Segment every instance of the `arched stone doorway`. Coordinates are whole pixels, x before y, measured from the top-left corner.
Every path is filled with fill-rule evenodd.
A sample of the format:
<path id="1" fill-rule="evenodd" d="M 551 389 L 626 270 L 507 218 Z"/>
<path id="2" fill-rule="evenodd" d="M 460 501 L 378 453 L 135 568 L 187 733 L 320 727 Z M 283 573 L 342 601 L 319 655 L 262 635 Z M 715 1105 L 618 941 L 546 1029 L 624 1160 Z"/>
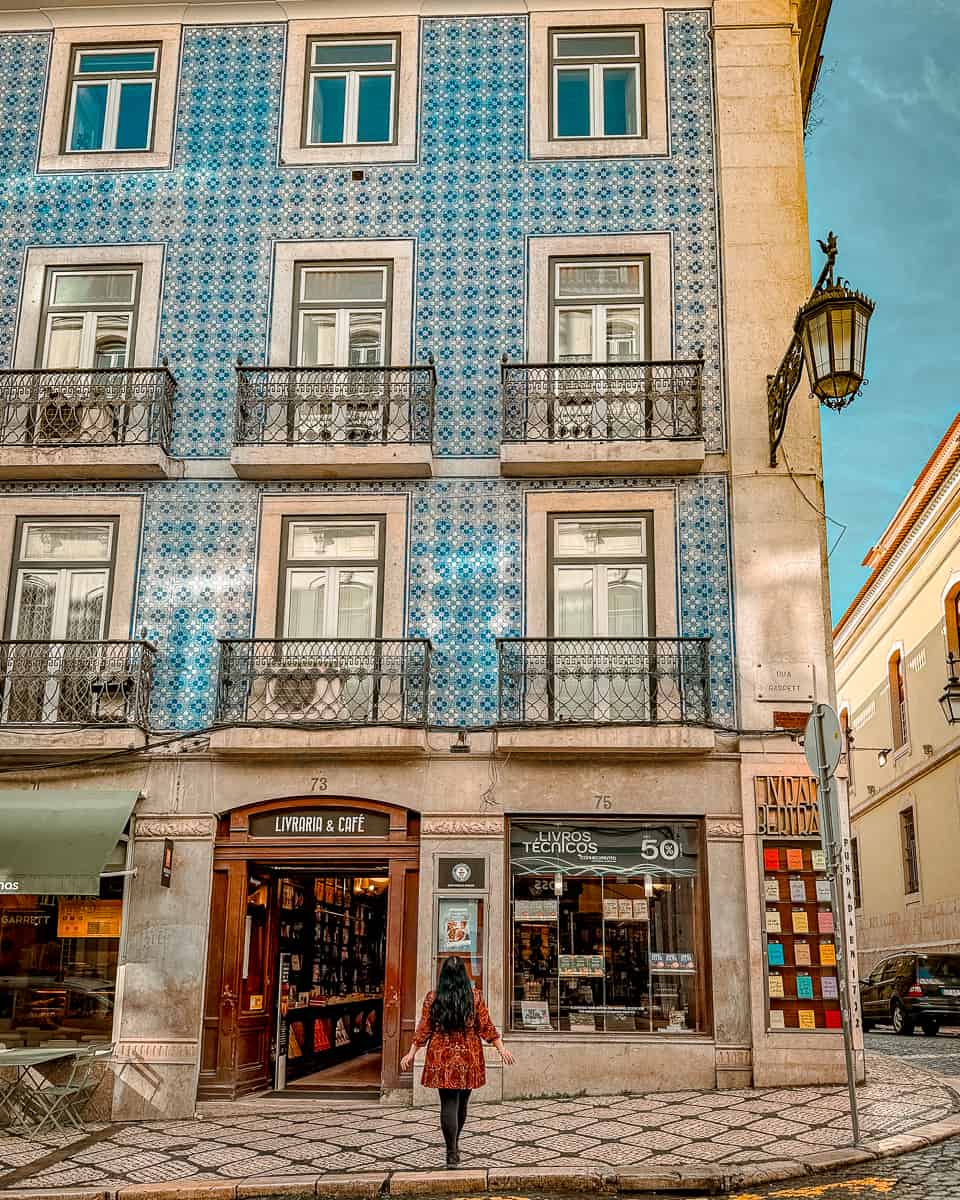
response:
<path id="1" fill-rule="evenodd" d="M 336 1052 L 342 1035 L 355 1034 L 380 1048 L 379 1084 L 381 1092 L 412 1087 L 412 1076 L 400 1073 L 399 1062 L 410 1043 L 416 1019 L 417 898 L 419 858 L 419 814 L 383 802 L 339 797 L 296 796 L 270 800 L 232 810 L 220 818 L 215 846 L 199 1081 L 200 1099 L 230 1099 L 284 1084 L 285 1050 L 309 1051 L 320 1063 L 344 1057 Z M 347 941 L 375 929 L 383 957 L 363 982 L 346 974 L 331 983 L 322 968 L 314 969 L 307 957 L 338 925 L 351 927 L 349 935 L 341 933 L 336 959 L 352 964 L 355 944 Z M 370 888 L 370 905 L 361 907 L 357 895 Z M 323 1071 L 308 1076 L 323 1086 Z M 335 988 L 355 988 L 334 997 Z M 330 958 L 329 941 L 322 954 Z"/>

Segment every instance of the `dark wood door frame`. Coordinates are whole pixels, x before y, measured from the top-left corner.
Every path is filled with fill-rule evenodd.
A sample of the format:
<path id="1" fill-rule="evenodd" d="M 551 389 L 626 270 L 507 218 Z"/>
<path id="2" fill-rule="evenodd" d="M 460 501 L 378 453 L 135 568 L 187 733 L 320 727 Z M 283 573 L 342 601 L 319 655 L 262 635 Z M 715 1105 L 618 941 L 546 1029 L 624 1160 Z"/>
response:
<path id="1" fill-rule="evenodd" d="M 389 877 L 386 976 L 384 994 L 383 1087 L 412 1087 L 412 1075 L 399 1072 L 399 1060 L 411 1040 L 415 1019 L 417 881 L 419 866 L 419 814 L 380 802 L 340 797 L 301 796 L 278 799 L 237 809 L 220 818 L 214 852 L 214 873 L 209 932 L 198 1094 L 200 1099 L 232 1099 L 271 1086 L 269 1052 L 275 1006 L 277 948 L 275 934 L 268 939 L 262 1012 L 241 1012 L 241 982 L 248 869 L 253 864 L 275 868 L 333 870 L 386 864 Z M 249 816 L 279 810 L 329 808 L 385 813 L 390 818 L 387 837 L 328 838 L 305 835 L 294 838 L 255 837 L 249 833 Z"/>

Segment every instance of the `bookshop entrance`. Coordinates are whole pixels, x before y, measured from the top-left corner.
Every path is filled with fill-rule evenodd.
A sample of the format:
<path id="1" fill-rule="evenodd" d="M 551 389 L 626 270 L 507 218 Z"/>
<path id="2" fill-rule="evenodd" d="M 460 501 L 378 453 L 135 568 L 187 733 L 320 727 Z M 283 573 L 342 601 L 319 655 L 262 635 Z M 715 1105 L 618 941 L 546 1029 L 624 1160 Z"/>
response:
<path id="1" fill-rule="evenodd" d="M 399 1062 L 411 1043 L 416 1017 L 417 888 L 419 857 L 419 819 L 417 814 L 378 802 L 310 797 L 273 801 L 232 812 L 221 819 L 216 843 L 199 1093 L 200 1098 L 233 1098 L 253 1092 L 365 1096 L 412 1086 L 412 1075 L 400 1073 Z"/>

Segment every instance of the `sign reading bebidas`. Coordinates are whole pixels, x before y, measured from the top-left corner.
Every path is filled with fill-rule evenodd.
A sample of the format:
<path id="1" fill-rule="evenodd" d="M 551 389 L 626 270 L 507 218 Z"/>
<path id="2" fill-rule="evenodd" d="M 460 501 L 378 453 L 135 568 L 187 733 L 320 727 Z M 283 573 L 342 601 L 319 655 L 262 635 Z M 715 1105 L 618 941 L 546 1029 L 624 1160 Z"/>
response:
<path id="1" fill-rule="evenodd" d="M 289 838 L 299 838 L 303 837 L 337 839 L 387 837 L 389 833 L 389 816 L 384 813 L 335 808 L 305 809 L 301 808 L 251 815 L 249 822 L 249 834 L 254 837 Z"/>
<path id="2" fill-rule="evenodd" d="M 768 837 L 820 837 L 820 828 L 816 782 L 810 777 L 760 776 L 755 779 L 755 791 L 758 835 Z"/>

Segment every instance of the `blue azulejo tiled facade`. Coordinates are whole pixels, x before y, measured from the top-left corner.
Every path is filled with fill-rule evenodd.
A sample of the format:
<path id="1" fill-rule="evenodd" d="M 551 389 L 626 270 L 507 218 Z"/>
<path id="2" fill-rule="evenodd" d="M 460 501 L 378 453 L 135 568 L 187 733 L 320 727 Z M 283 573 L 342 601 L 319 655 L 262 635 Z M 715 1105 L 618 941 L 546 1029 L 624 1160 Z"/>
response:
<path id="1" fill-rule="evenodd" d="M 433 451 L 438 461 L 461 459 L 460 476 L 420 481 L 278 484 L 195 478 L 145 483 L 8 484 L 8 490 L 48 495 L 142 493 L 144 518 L 132 632 L 144 628 L 159 650 L 152 722 L 156 728 L 200 729 L 212 720 L 218 638 L 251 634 L 259 504 L 262 492 L 409 494 L 406 632 L 434 642 L 433 720 L 442 725 L 486 725 L 496 720 L 496 638 L 524 633 L 524 495 L 529 489 L 631 487 L 629 478 L 530 482 L 482 477 L 500 447 L 499 357 L 524 360 L 530 239 L 591 234 L 667 234 L 671 246 L 672 352 L 678 358 L 704 357 L 704 438 L 708 455 L 725 447 L 710 28 L 708 11 L 666 12 L 668 152 L 664 157 L 531 160 L 528 150 L 529 27 L 522 16 L 431 19 L 421 21 L 416 162 L 368 166 L 359 183 L 341 166 L 279 166 L 278 146 L 287 29 L 281 23 L 183 28 L 171 170 L 37 172 L 51 35 L 27 32 L 0 37 L 0 365 L 11 365 L 26 253 L 31 248 L 153 243 L 164 247 L 158 344 L 178 382 L 171 454 L 187 460 L 228 460 L 233 434 L 236 360 L 265 362 L 271 316 L 272 258 L 278 240 L 411 239 L 415 246 L 412 362 L 435 356 L 439 378 Z M 711 637 L 711 697 L 720 724 L 735 724 L 727 477 L 708 473 L 642 483 L 676 492 L 679 633 Z"/>

